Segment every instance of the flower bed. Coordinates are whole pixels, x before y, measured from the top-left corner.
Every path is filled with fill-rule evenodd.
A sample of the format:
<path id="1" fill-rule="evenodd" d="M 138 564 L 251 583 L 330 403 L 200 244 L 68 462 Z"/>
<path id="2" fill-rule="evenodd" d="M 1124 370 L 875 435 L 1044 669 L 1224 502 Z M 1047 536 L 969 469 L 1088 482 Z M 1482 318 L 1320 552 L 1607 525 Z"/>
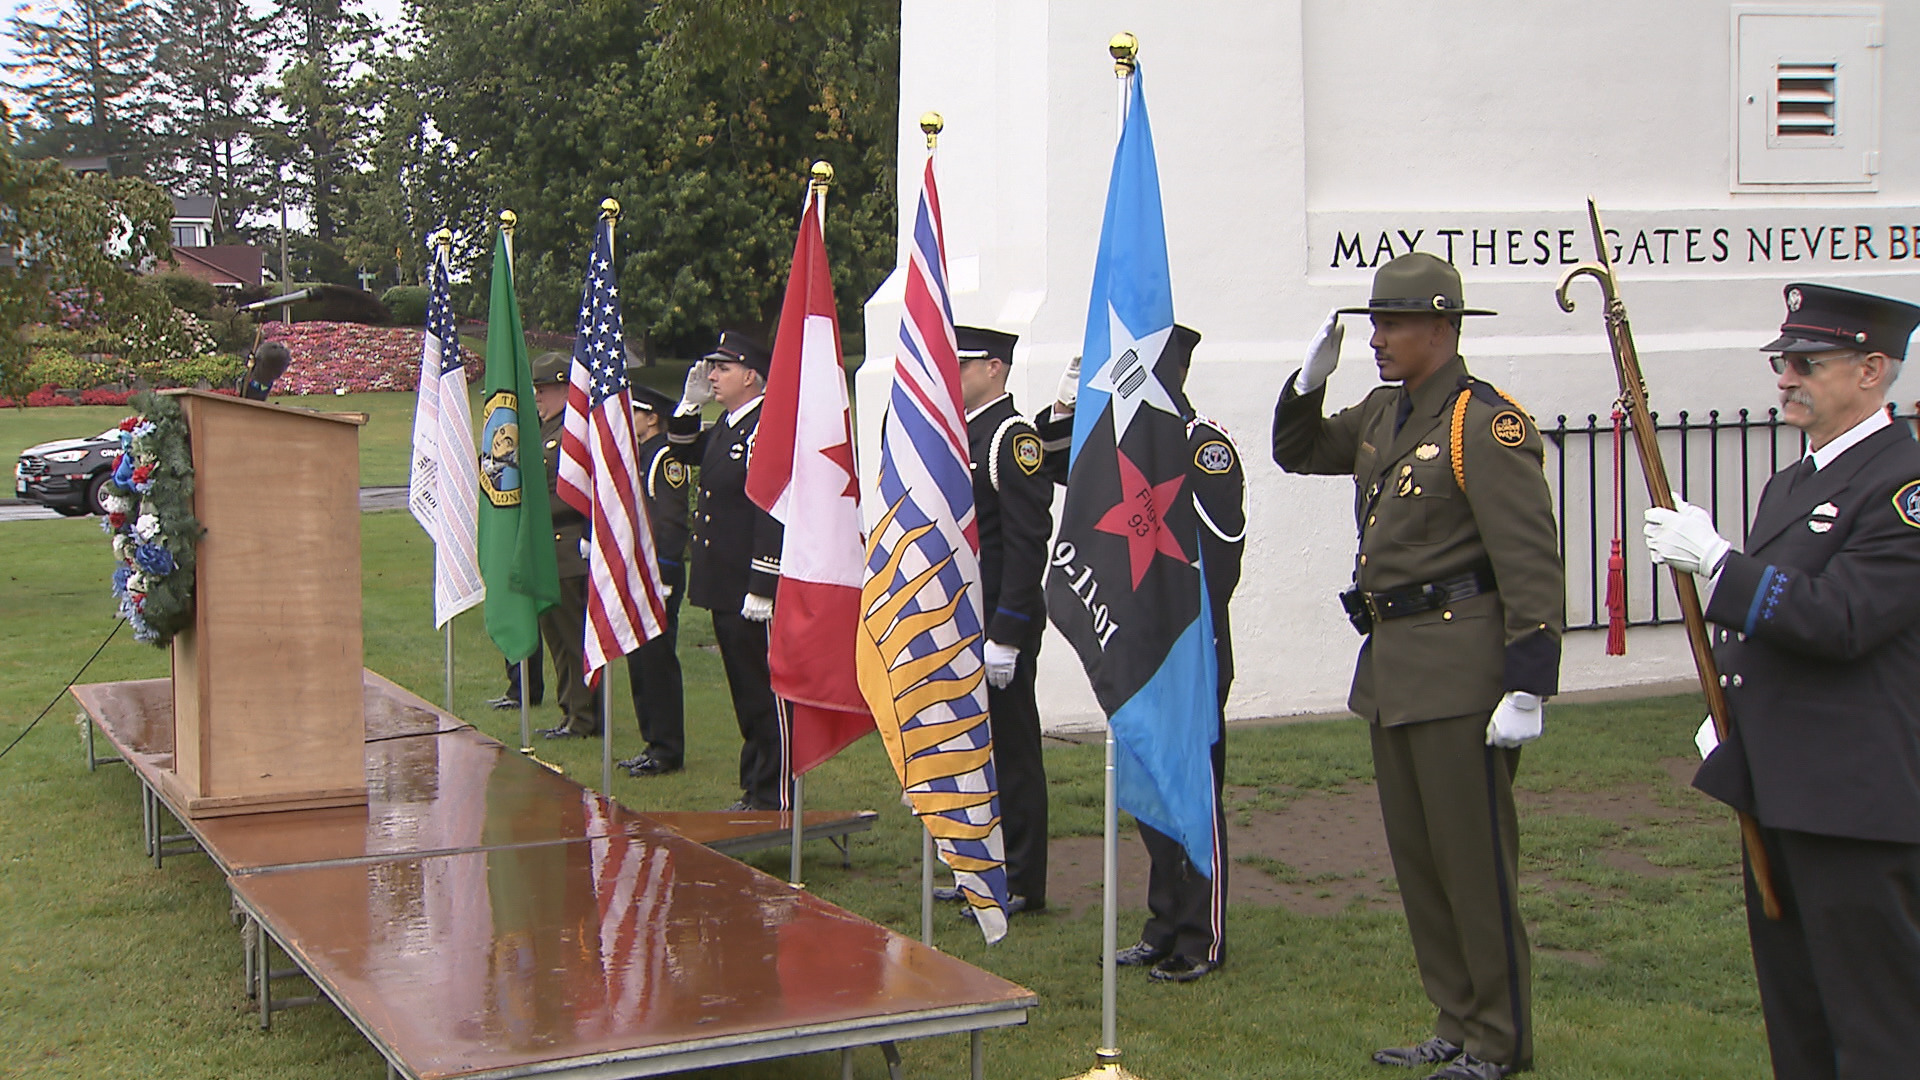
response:
<path id="1" fill-rule="evenodd" d="M 284 324 L 278 322 L 265 324 L 265 338 L 285 344 L 293 356 L 290 366 L 274 387 L 275 393 L 293 395 L 416 390 L 424 335 L 419 328 L 367 326 L 353 323 L 311 322 Z M 469 383 L 482 378 L 484 358 L 474 353 L 462 352 Z"/>

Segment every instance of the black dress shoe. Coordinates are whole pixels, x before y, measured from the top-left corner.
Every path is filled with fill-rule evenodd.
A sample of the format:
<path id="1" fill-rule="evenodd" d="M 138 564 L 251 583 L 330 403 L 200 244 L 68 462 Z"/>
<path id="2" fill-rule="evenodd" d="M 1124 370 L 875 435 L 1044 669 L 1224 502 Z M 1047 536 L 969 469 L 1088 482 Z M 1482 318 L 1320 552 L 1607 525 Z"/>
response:
<path id="1" fill-rule="evenodd" d="M 1463 1048 L 1442 1037 L 1436 1036 L 1412 1046 L 1385 1048 L 1374 1052 L 1372 1059 L 1376 1064 L 1407 1067 L 1445 1063 L 1453 1060 L 1463 1054 Z"/>
<path id="2" fill-rule="evenodd" d="M 751 810 L 750 802 L 744 797 L 724 808 L 723 812 L 745 812 Z"/>
<path id="3" fill-rule="evenodd" d="M 1425 1080 L 1501 1080 L 1513 1071 L 1508 1066 L 1476 1058 L 1472 1054 L 1462 1052 L 1447 1065 L 1428 1076 Z"/>
<path id="4" fill-rule="evenodd" d="M 540 731 L 544 738 L 551 739 L 582 738 L 594 738 L 599 736 L 599 731 L 584 731 L 574 729 L 564 724 L 552 728 Z"/>
<path id="5" fill-rule="evenodd" d="M 1005 907 L 1005 913 L 1008 917 L 1023 912 L 1037 912 L 1044 911 L 1046 906 L 1044 900 L 1035 901 L 1023 896 L 1013 895 L 1009 899 Z M 962 917 L 971 921 L 974 917 L 974 910 L 970 905 L 961 912 Z"/>
<path id="6" fill-rule="evenodd" d="M 648 755 L 643 753 L 632 758 L 616 762 L 614 767 L 629 771 L 643 761 L 647 759 Z"/>
<path id="7" fill-rule="evenodd" d="M 1196 981 L 1210 974 L 1218 968 L 1217 964 L 1173 954 L 1160 962 L 1149 971 L 1149 977 L 1154 980 L 1178 983 L 1187 983 Z"/>
<path id="8" fill-rule="evenodd" d="M 520 705 L 519 699 L 511 695 L 506 695 L 486 702 L 491 709 L 496 710 L 518 709 Z"/>
<path id="9" fill-rule="evenodd" d="M 964 895 L 961 889 L 954 887 L 934 887 L 931 894 L 934 901 L 941 902 L 960 902 L 964 900 Z"/>
<path id="10" fill-rule="evenodd" d="M 1167 958 L 1170 954 L 1170 949 L 1156 947 L 1142 941 L 1131 946 L 1118 950 L 1115 955 L 1115 961 L 1118 966 L 1152 966 Z"/>
<path id="11" fill-rule="evenodd" d="M 681 771 L 682 765 L 677 762 L 668 762 L 644 754 L 633 760 L 627 767 L 629 774 L 635 777 L 658 776 Z"/>

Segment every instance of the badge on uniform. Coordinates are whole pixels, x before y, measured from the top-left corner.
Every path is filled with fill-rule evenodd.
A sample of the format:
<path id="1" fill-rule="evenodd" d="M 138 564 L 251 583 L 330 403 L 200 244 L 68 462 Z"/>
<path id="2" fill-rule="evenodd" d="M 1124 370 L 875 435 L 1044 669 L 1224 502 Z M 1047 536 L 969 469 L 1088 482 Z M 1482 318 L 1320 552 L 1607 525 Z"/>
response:
<path id="1" fill-rule="evenodd" d="M 1396 479 L 1396 494 L 1403 497 L 1413 494 L 1416 490 L 1412 473 L 1412 466 L 1403 464 Z"/>
<path id="2" fill-rule="evenodd" d="M 1195 457 L 1195 466 L 1203 472 L 1212 475 L 1221 475 L 1230 471 L 1234 463 L 1234 456 L 1231 448 L 1226 442 L 1219 440 L 1208 440 L 1197 449 Z"/>
<path id="3" fill-rule="evenodd" d="M 1898 490 L 1892 497 L 1893 504 L 1902 521 L 1915 528 L 1920 529 L 1920 479 L 1910 482 Z"/>
<path id="4" fill-rule="evenodd" d="M 684 484 L 686 477 L 686 470 L 684 465 L 678 460 L 669 459 L 664 465 L 662 472 L 665 479 L 670 486 L 678 488 Z"/>
<path id="5" fill-rule="evenodd" d="M 735 442 L 728 447 L 728 455 L 731 460 L 738 461 L 742 460 L 745 456 L 746 452 L 746 445 L 742 442 Z"/>
<path id="6" fill-rule="evenodd" d="M 1427 443 L 1418 446 L 1414 452 L 1416 457 L 1422 461 L 1430 461 L 1438 456 L 1440 449 L 1437 444 Z"/>
<path id="7" fill-rule="evenodd" d="M 1522 445 L 1526 437 L 1526 428 L 1524 420 L 1519 413 L 1513 410 L 1505 410 L 1495 415 L 1491 423 L 1491 433 L 1496 442 L 1510 448 L 1516 448 Z"/>
<path id="8" fill-rule="evenodd" d="M 1044 457 L 1044 450 L 1037 435 L 1030 433 L 1022 433 L 1015 436 L 1012 447 L 1013 459 L 1025 474 L 1032 475 L 1040 468 Z"/>

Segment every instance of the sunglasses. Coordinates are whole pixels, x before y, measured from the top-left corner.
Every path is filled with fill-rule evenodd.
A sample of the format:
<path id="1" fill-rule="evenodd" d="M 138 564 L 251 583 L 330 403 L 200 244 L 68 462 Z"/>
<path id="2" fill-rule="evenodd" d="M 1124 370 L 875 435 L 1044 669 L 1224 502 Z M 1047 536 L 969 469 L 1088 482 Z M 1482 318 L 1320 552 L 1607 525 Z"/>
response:
<path id="1" fill-rule="evenodd" d="M 1843 353 L 1831 353 L 1821 356 L 1811 356 L 1807 354 L 1792 353 L 1790 354 L 1777 354 L 1770 357 L 1770 364 L 1775 374 L 1784 374 L 1790 366 L 1794 373 L 1803 378 L 1811 376 L 1815 368 L 1847 355 Z"/>

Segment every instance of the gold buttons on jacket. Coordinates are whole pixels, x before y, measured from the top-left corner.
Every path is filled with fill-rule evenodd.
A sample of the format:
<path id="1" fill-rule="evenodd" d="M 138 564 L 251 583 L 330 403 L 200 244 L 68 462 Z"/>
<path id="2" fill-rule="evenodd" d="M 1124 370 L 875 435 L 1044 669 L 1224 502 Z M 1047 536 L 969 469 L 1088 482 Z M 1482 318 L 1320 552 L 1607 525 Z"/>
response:
<path id="1" fill-rule="evenodd" d="M 1445 610 L 1442 614 L 1443 621 L 1451 621 L 1454 616 L 1453 612 L 1450 610 Z"/>
<path id="2" fill-rule="evenodd" d="M 1359 556 L 1359 561 L 1360 565 L 1364 566 L 1367 564 L 1368 558 L 1364 553 Z"/>

